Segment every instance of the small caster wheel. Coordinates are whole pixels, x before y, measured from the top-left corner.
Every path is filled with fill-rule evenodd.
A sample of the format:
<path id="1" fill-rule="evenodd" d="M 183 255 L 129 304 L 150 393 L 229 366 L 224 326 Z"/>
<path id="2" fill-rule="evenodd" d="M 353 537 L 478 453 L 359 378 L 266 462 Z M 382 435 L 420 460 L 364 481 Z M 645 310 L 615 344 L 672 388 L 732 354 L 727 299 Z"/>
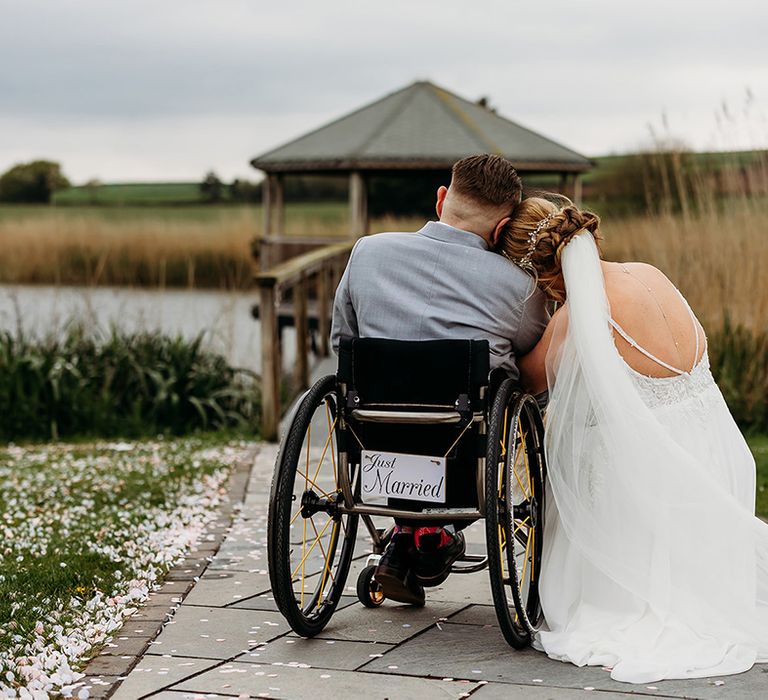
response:
<path id="1" fill-rule="evenodd" d="M 369 565 L 362 570 L 358 577 L 356 589 L 359 601 L 365 606 L 371 608 L 379 607 L 384 602 L 385 597 L 381 587 L 374 579 L 374 573 L 377 566 Z"/>

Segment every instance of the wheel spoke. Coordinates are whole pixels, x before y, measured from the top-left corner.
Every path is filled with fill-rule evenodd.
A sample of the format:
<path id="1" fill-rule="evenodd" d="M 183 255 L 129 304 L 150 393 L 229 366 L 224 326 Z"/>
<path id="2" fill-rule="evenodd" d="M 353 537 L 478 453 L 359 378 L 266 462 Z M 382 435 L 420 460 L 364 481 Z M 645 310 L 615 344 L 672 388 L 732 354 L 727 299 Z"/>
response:
<path id="1" fill-rule="evenodd" d="M 310 485 L 317 489 L 321 494 L 327 498 L 331 498 L 331 495 L 325 491 L 313 480 L 307 477 L 306 482 L 307 480 L 307 491 Z"/>
<path id="2" fill-rule="evenodd" d="M 498 527 L 499 535 L 499 552 L 502 578 L 504 578 L 504 552 L 506 545 L 506 540 L 505 533 L 503 528 L 500 524 Z"/>
<path id="3" fill-rule="evenodd" d="M 524 497 L 528 498 L 528 494 L 516 470 L 515 466 L 517 462 L 516 458 L 512 463 L 512 471 Z M 517 451 L 516 454 L 517 456 Z"/>
<path id="4" fill-rule="evenodd" d="M 527 443 L 528 437 L 524 431 L 522 434 L 523 454 L 524 462 L 526 470 L 528 485 L 528 490 L 527 495 L 530 497 L 533 492 L 533 487 L 531 479 L 531 473 L 527 447 Z"/>
<path id="5" fill-rule="evenodd" d="M 505 457 L 507 452 L 507 447 L 506 449 L 508 434 L 507 435 L 508 423 L 507 419 L 508 413 L 508 408 L 505 407 L 504 413 L 503 424 L 503 432 L 500 441 L 500 445 L 501 449 L 500 454 L 500 459 Z"/>
<path id="6" fill-rule="evenodd" d="M 331 417 L 330 406 L 329 402 L 326 402 L 326 414 L 328 422 L 329 428 L 329 434 L 333 436 L 335 427 L 337 422 L 337 418 L 334 418 L 332 425 L 331 422 Z M 338 484 L 337 469 L 335 454 L 336 451 L 332 440 L 331 445 L 331 454 L 333 469 L 334 479 L 334 483 Z"/>
<path id="7" fill-rule="evenodd" d="M 521 423 L 518 418 L 518 424 L 520 439 L 519 444 L 515 452 L 515 457 L 512 466 L 513 471 L 522 493 L 528 499 L 530 499 L 531 490 L 530 477 L 530 471 L 527 464 L 527 453 L 526 444 L 527 436 L 522 427 Z M 524 485 L 516 467 L 522 462 L 526 469 L 526 474 L 523 478 L 528 482 L 528 490 Z M 522 461 L 520 458 L 522 453 Z"/>
<path id="8" fill-rule="evenodd" d="M 325 560 L 325 564 L 322 575 L 321 580 L 318 598 L 318 603 L 322 605 L 323 599 L 323 594 L 328 576 L 329 574 L 331 579 L 335 584 L 335 578 L 331 569 L 331 563 L 328 555 L 318 537 L 318 541 Z M 332 546 L 337 530 L 337 524 L 334 520 L 334 525 L 330 537 L 330 543 Z M 317 530 L 312 522 L 312 526 L 317 536 Z M 332 548 L 329 545 L 329 550 Z"/>
<path id="9" fill-rule="evenodd" d="M 529 559 L 529 554 L 531 543 L 531 539 L 529 536 L 525 551 L 525 556 L 522 573 L 520 581 L 521 594 L 522 592 L 522 588 L 524 584 L 527 567 Z"/>
<path id="10" fill-rule="evenodd" d="M 519 530 L 525 526 L 526 522 L 530 520 L 530 515 L 523 520 L 518 523 L 513 532 L 513 536 L 516 535 Z M 530 531 L 530 528 L 526 528 L 529 529 Z"/>
<path id="11" fill-rule="evenodd" d="M 304 574 L 304 564 L 307 558 L 311 553 L 328 527 L 334 521 L 330 518 L 327 523 L 323 527 L 309 549 L 303 555 L 301 562 L 296 567 L 292 573 L 290 578 L 294 577 L 300 568 L 302 569 L 302 577 Z M 306 533 L 306 524 L 307 518 L 304 522 L 305 531 Z M 302 585 L 302 596 L 303 594 L 303 583 Z"/>
<path id="12" fill-rule="evenodd" d="M 302 559 L 300 564 L 302 573 L 301 578 L 301 604 L 303 608 L 304 602 L 305 580 L 305 562 L 307 557 L 306 550 L 307 524 L 307 519 L 304 519 L 303 524 L 302 553 Z M 295 576 L 296 572 L 295 570 L 291 575 L 291 580 Z"/>
<path id="13" fill-rule="evenodd" d="M 317 479 L 319 473 L 326 455 L 328 447 L 332 440 L 333 436 L 333 428 L 330 428 L 328 438 L 326 439 L 324 447 L 321 455 L 319 459 L 317 467 L 314 474 L 313 479 Z M 334 427 L 336 422 L 334 421 Z M 334 473 L 335 475 L 335 468 Z"/>

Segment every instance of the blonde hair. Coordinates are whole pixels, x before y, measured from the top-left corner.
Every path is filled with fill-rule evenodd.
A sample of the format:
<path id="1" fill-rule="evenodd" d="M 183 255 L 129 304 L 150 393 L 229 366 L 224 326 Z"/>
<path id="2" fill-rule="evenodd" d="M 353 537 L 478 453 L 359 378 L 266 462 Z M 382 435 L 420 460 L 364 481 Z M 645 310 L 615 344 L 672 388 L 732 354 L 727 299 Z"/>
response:
<path id="1" fill-rule="evenodd" d="M 519 262 L 527 256 L 536 274 L 538 285 L 547 296 L 559 302 L 565 301 L 561 262 L 562 251 L 574 236 L 583 230 L 590 231 L 600 251 L 599 217 L 594 213 L 581 210 L 561 195 L 543 193 L 543 195 L 524 199 L 516 209 L 501 238 L 500 251 L 513 262 Z M 547 216 L 548 220 L 540 229 L 532 242 L 530 236 Z M 566 204 L 560 207 L 553 199 L 558 199 Z M 534 250 L 530 250 L 531 243 L 535 243 Z"/>

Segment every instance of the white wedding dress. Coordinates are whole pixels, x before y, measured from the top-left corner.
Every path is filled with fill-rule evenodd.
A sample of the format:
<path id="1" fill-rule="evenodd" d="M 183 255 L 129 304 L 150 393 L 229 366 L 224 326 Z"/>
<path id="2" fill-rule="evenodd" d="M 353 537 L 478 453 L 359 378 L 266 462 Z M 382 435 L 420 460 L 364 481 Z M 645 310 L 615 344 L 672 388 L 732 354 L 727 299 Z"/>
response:
<path id="1" fill-rule="evenodd" d="M 568 323 L 559 324 L 546 360 L 550 395 L 545 442 L 550 474 L 540 591 L 546 623 L 535 644 L 553 658 L 578 664 L 609 667 L 613 679 L 635 683 L 738 673 L 768 659 L 768 525 L 754 516 L 755 463 L 710 373 L 706 352 L 693 370 L 671 378 L 648 378 L 633 371 L 617 352 L 611 332 L 611 321 L 598 254 L 591 235 L 584 233 L 567 245 L 562 257 L 568 302 Z"/>

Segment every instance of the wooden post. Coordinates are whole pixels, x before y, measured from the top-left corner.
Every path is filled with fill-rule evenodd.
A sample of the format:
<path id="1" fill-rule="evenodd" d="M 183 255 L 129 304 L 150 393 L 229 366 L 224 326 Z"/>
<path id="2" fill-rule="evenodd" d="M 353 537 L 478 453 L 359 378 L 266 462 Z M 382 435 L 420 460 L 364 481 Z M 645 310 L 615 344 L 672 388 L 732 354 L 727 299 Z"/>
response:
<path id="1" fill-rule="evenodd" d="M 352 238 L 356 238 L 368 233 L 369 225 L 367 211 L 367 196 L 365 180 L 359 171 L 354 171 L 350 173 L 349 193 L 350 215 L 350 233 Z"/>
<path id="2" fill-rule="evenodd" d="M 262 237 L 267 238 L 271 232 L 272 194 L 272 176 L 267 174 L 264 179 L 262 185 L 262 215 L 263 219 L 262 228 Z"/>
<path id="3" fill-rule="evenodd" d="M 568 173 L 561 173 L 560 175 L 558 189 L 559 193 L 568 196 Z"/>
<path id="4" fill-rule="evenodd" d="M 261 327 L 262 371 L 262 439 L 271 442 L 276 442 L 278 438 L 278 428 L 281 415 L 280 400 L 280 385 L 281 367 L 280 346 L 278 334 L 276 289 L 274 285 L 263 285 L 260 290 L 260 299 L 259 314 Z"/>
<path id="5" fill-rule="evenodd" d="M 296 284 L 293 289 L 294 321 L 296 340 L 295 382 L 297 391 L 301 391 L 309 387 L 309 368 L 308 363 L 309 339 L 307 313 L 308 285 L 306 274 L 302 273 L 301 278 Z"/>
<path id="6" fill-rule="evenodd" d="M 573 201 L 576 206 L 580 207 L 582 204 L 582 179 L 580 174 L 575 174 L 573 177 Z"/>
<path id="7" fill-rule="evenodd" d="M 344 259 L 336 259 L 331 262 L 330 283 L 330 290 L 331 296 L 334 296 L 343 274 L 346 263 Z"/>
<path id="8" fill-rule="evenodd" d="M 317 308 L 318 320 L 319 352 L 322 357 L 328 357 L 330 353 L 329 343 L 331 310 L 330 307 L 330 282 L 331 270 L 329 266 L 323 264 L 317 274 Z"/>
<path id="9" fill-rule="evenodd" d="M 272 189 L 273 195 L 273 205 L 275 217 L 274 228 L 274 233 L 278 235 L 284 235 L 285 231 L 285 218 L 284 195 L 284 178 L 281 174 L 273 177 L 273 185 Z"/>

